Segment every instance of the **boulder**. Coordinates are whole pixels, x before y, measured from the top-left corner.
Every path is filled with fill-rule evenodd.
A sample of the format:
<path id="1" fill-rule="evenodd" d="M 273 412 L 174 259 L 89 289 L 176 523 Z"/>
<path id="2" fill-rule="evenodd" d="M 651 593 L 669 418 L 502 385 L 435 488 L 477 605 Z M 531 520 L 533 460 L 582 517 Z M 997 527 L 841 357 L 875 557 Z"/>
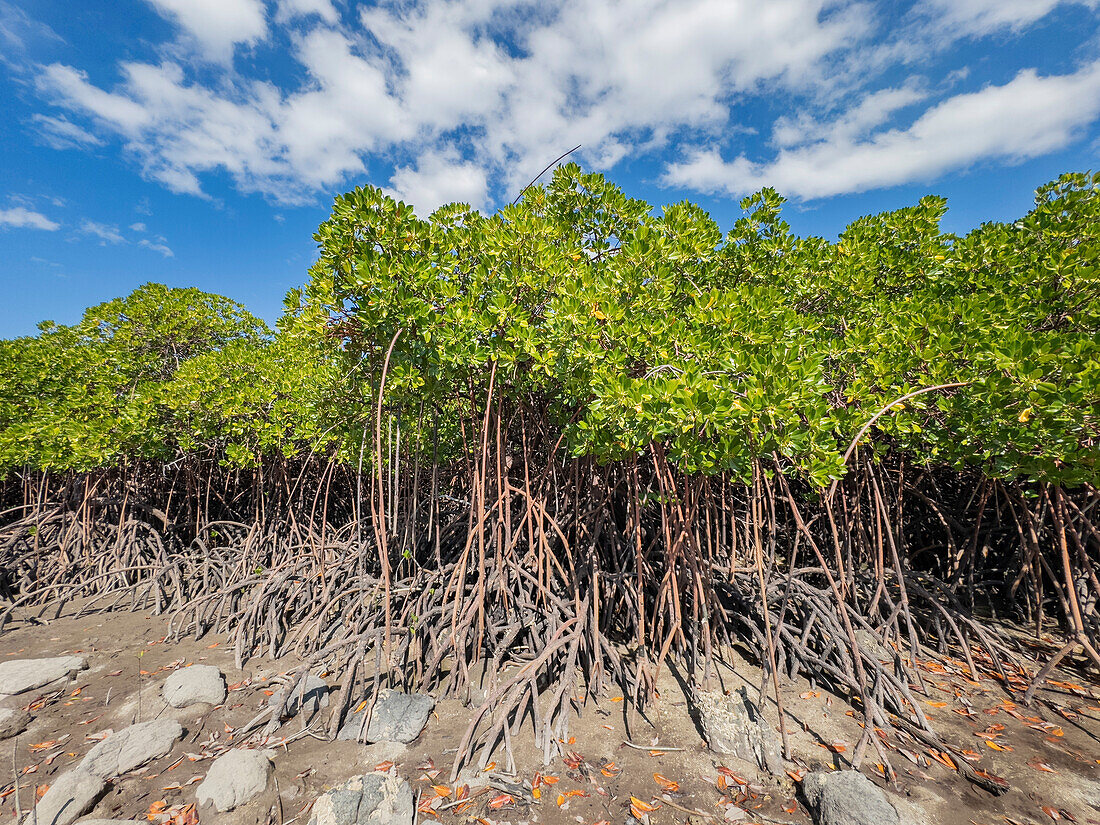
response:
<path id="1" fill-rule="evenodd" d="M 863 774 L 854 770 L 816 771 L 805 776 L 802 783 L 802 791 L 808 803 L 816 825 L 899 825 L 899 815 L 882 790 Z"/>
<path id="2" fill-rule="evenodd" d="M 0 694 L 15 695 L 38 688 L 88 667 L 87 659 L 79 656 L 65 656 L 60 657 L 36 659 L 10 660 L 0 663 Z"/>
<path id="3" fill-rule="evenodd" d="M 754 763 L 774 776 L 783 773 L 782 745 L 777 734 L 764 718 L 757 704 L 750 699 L 747 690 L 743 688 L 728 696 L 723 694 L 692 689 L 692 697 L 709 748 L 716 753 L 735 756 Z"/>
<path id="4" fill-rule="evenodd" d="M 169 676 L 163 685 L 162 694 L 165 701 L 174 708 L 182 708 L 201 702 L 217 705 L 225 700 L 227 693 L 224 676 L 217 667 L 208 665 L 194 665 L 177 670 Z"/>
<path id="5" fill-rule="evenodd" d="M 363 725 L 364 714 L 368 712 L 369 705 L 357 713 L 351 714 L 338 733 L 337 739 L 344 740 L 373 742 L 390 741 L 409 743 L 418 737 L 425 725 L 429 714 L 434 707 L 435 701 L 431 696 L 424 694 L 408 694 L 388 689 L 381 689 L 364 735 L 360 735 Z"/>
<path id="6" fill-rule="evenodd" d="M 283 711 L 284 718 L 290 718 L 296 716 L 304 706 L 307 719 L 316 714 L 319 710 L 328 706 L 329 702 L 329 687 L 325 681 L 310 673 L 305 678 L 304 686 L 299 686 L 294 689 Z M 286 692 L 292 686 L 288 686 L 268 697 L 267 704 L 272 707 L 279 707 Z"/>
<path id="7" fill-rule="evenodd" d="M 80 769 L 105 779 L 113 778 L 142 766 L 153 759 L 166 756 L 183 735 L 183 729 L 179 722 L 172 720 L 154 720 L 133 725 L 113 733 L 95 745 L 88 753 L 79 765 Z"/>
<path id="8" fill-rule="evenodd" d="M 390 774 L 373 773 L 353 778 L 318 798 L 313 807 L 309 825 L 412 825 L 414 818 L 414 803 L 412 791 L 406 781 Z"/>
<path id="9" fill-rule="evenodd" d="M 105 780 L 78 768 L 62 774 L 56 778 L 31 812 L 24 817 L 22 825 L 69 825 L 92 808 L 106 787 Z"/>
<path id="10" fill-rule="evenodd" d="M 31 720 L 30 714 L 18 708 L 0 708 L 0 740 L 6 739 L 19 734 L 27 727 Z"/>
<path id="11" fill-rule="evenodd" d="M 226 812 L 245 804 L 263 793 L 267 786 L 272 770 L 271 761 L 265 753 L 257 750 L 235 749 L 227 752 L 213 762 L 203 782 L 199 784 L 196 790 L 197 801 L 200 806 L 210 803 L 220 812 Z"/>

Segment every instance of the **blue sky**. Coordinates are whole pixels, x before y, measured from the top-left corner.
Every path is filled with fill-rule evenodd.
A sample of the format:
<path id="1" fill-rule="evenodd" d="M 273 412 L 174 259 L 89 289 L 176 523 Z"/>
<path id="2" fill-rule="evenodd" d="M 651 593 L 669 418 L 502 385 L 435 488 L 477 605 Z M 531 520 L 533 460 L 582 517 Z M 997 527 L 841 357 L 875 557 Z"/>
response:
<path id="1" fill-rule="evenodd" d="M 901 207 L 930 192 L 950 198 L 945 228 L 955 231 L 1024 214 L 1037 186 L 1065 171 L 1097 168 L 1100 128 L 1100 0 L 766 0 L 462 0 L 351 2 L 347 0 L 114 0 L 105 4 L 67 0 L 0 1 L 0 336 L 31 335 L 42 318 L 71 324 L 85 308 L 152 280 L 220 292 L 274 322 L 285 291 L 304 282 L 314 255 L 313 233 L 335 195 L 363 182 L 378 185 L 427 213 L 443 202 L 462 200 L 489 212 L 512 198 L 528 179 L 565 149 L 582 144 L 574 159 L 657 205 L 688 199 L 702 203 L 727 230 L 739 214 L 739 197 L 771 184 L 791 199 L 786 216 L 799 233 L 833 236 L 861 214 Z"/>

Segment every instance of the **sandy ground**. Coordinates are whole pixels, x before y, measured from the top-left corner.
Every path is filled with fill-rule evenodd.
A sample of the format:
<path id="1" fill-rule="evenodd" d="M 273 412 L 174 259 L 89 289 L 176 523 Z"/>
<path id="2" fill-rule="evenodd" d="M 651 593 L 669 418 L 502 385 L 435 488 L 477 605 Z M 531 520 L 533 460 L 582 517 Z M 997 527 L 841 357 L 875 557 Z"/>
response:
<path id="1" fill-rule="evenodd" d="M 516 771 L 505 775 L 503 754 L 496 754 L 481 779 L 532 785 L 542 775 L 535 802 L 494 788 L 459 803 L 455 796 L 461 786 L 446 786 L 455 750 L 474 711 L 453 700 L 440 701 L 420 738 L 406 748 L 324 741 L 308 734 L 298 719 L 289 721 L 270 741 L 276 777 L 265 795 L 230 814 L 197 811 L 203 822 L 307 824 L 312 803 L 327 788 L 391 761 L 419 795 L 423 822 L 507 825 L 625 822 L 633 797 L 652 807 L 648 825 L 721 821 L 724 797 L 749 811 L 741 822 L 811 822 L 798 791 L 799 772 L 824 767 L 845 768 L 861 731 L 843 699 L 803 681 L 786 684 L 783 691 L 792 756 L 789 774 L 775 779 L 759 773 L 752 764 L 709 753 L 691 716 L 678 675 L 665 669 L 658 684 L 659 698 L 627 725 L 628 704 L 614 693 L 584 701 L 563 749 L 576 755 L 543 765 L 527 730 L 515 741 Z M 32 658 L 80 653 L 91 665 L 73 681 L 7 699 L 7 703 L 29 709 L 34 719 L 26 732 L 0 744 L 0 817 L 9 822 L 61 773 L 79 761 L 106 732 L 161 715 L 178 718 L 187 732 L 169 755 L 114 781 L 89 817 L 187 822 L 182 815 L 214 757 L 241 743 L 234 733 L 252 719 L 295 661 L 252 658 L 239 671 L 226 639 L 215 635 L 173 643 L 164 641 L 168 619 L 137 611 L 74 616 L 71 610 L 45 625 L 13 620 L 0 636 L 0 658 Z M 960 664 L 949 661 L 924 664 L 926 713 L 945 739 L 964 748 L 976 767 L 1007 780 L 1012 789 L 998 798 L 970 784 L 920 744 L 883 731 L 899 779 L 896 788 L 879 775 L 872 749 L 863 767 L 910 823 L 1039 823 L 1059 820 L 1100 823 L 1100 689 L 1077 674 L 1058 672 L 1058 682 L 1031 708 L 1016 705 L 996 679 L 969 680 Z M 225 704 L 170 710 L 159 701 L 159 688 L 170 671 L 196 662 L 221 667 L 231 688 Z M 759 683 L 759 671 L 738 659 L 719 668 L 715 685 L 728 690 Z M 776 722 L 774 701 L 764 712 Z"/>

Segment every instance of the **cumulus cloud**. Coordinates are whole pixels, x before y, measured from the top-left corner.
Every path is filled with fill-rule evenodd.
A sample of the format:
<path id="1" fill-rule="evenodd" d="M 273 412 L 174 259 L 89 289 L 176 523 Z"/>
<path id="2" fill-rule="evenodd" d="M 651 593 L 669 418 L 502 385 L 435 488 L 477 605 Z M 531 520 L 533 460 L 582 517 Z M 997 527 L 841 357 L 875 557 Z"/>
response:
<path id="1" fill-rule="evenodd" d="M 937 28 L 959 34 L 982 36 L 1002 30 L 1021 30 L 1045 17 L 1059 6 L 1082 6 L 1095 10 L 1100 4 L 1097 0 L 922 0 L 916 7 L 917 13 L 934 22 Z"/>
<path id="2" fill-rule="evenodd" d="M 198 51 L 167 47 L 155 62 L 121 62 L 117 84 L 93 83 L 80 67 L 59 62 L 40 68 L 37 89 L 68 116 L 56 119 L 95 136 L 116 136 L 147 178 L 175 192 L 205 197 L 204 179 L 225 174 L 239 190 L 286 204 L 306 203 L 353 178 L 384 182 L 424 213 L 452 197 L 484 206 L 508 200 L 529 178 L 567 147 L 582 144 L 578 159 L 589 167 L 607 171 L 628 157 L 683 154 L 664 174 L 664 182 L 707 191 L 735 192 L 766 182 L 806 198 L 918 180 L 984 160 L 1012 161 L 1067 144 L 1096 115 L 1095 106 L 1064 92 L 1094 93 L 1089 71 L 1057 78 L 1026 71 L 1007 84 L 942 98 L 963 77 L 888 82 L 922 45 L 997 31 L 1020 31 L 1064 4 L 1097 9 L 1100 0 L 919 0 L 902 33 L 885 33 L 875 6 L 866 0 L 656 0 L 382 0 L 354 11 L 323 0 L 146 0 L 175 24 Z M 238 49 L 277 38 L 288 44 L 295 83 L 279 87 L 263 71 L 232 60 Z M 740 121 L 743 108 L 764 101 L 799 113 L 774 119 L 770 133 L 774 159 L 751 158 L 743 144 L 755 124 Z M 838 114 L 837 101 L 857 100 Z M 1027 118 L 1015 131 L 1004 123 Z"/>
<path id="3" fill-rule="evenodd" d="M 202 53 L 210 59 L 224 61 L 230 59 L 237 44 L 253 44 L 263 39 L 267 33 L 266 15 L 263 0 L 147 0 L 161 15 L 176 22 L 192 39 Z"/>
<path id="4" fill-rule="evenodd" d="M 398 199 L 414 204 L 422 217 L 444 204 L 455 202 L 467 203 L 478 209 L 485 209 L 488 201 L 488 183 L 485 170 L 474 163 L 461 161 L 456 153 L 449 152 L 441 154 L 431 153 L 420 156 L 416 168 L 400 167 L 390 179 L 390 188 Z"/>
<path id="5" fill-rule="evenodd" d="M 282 24 L 294 19 L 305 17 L 315 14 L 327 24 L 334 25 L 339 21 L 339 15 L 330 0 L 278 0 L 275 18 L 276 22 Z"/>
<path id="6" fill-rule="evenodd" d="M 990 85 L 976 92 L 954 95 L 927 110 L 907 128 L 879 129 L 863 135 L 846 127 L 826 132 L 821 140 L 780 150 L 774 160 L 756 163 L 743 154 L 727 162 L 716 148 L 698 149 L 665 170 L 664 184 L 738 196 L 769 185 L 796 197 L 811 199 L 916 181 L 930 180 L 948 171 L 962 169 L 982 160 L 1020 161 L 1064 147 L 1086 126 L 1100 117 L 1100 61 L 1069 75 L 1040 76 L 1033 70 L 1024 70 L 1003 86 Z"/>
<path id="7" fill-rule="evenodd" d="M 56 231 L 61 225 L 40 213 L 22 206 L 16 206 L 8 209 L 0 209 L 0 227 L 25 228 L 32 228 L 49 231 Z"/>
<path id="8" fill-rule="evenodd" d="M 565 147 L 581 142 L 588 164 L 608 169 L 639 144 L 661 147 L 675 130 L 690 128 L 723 129 L 731 100 L 764 84 L 786 89 L 816 82 L 829 58 L 867 30 L 870 19 L 863 5 L 852 0 L 773 0 L 766 9 L 749 0 L 564 0 L 546 8 L 520 0 L 455 0 L 411 5 L 393 0 L 362 10 L 353 24 L 343 25 L 331 4 L 322 0 L 281 0 L 275 18 L 286 22 L 293 56 L 307 76 L 298 88 L 286 89 L 230 71 L 212 82 L 180 60 L 120 64 L 121 82 L 111 89 L 94 84 L 78 67 L 57 63 L 43 68 L 38 88 L 60 105 L 94 120 L 101 129 L 118 134 L 148 177 L 179 193 L 202 194 L 201 176 L 216 171 L 228 173 L 243 192 L 259 192 L 280 202 L 301 203 L 350 176 L 371 175 L 370 160 L 381 155 L 397 158 L 392 186 L 433 196 L 450 188 L 472 199 L 485 199 L 481 181 L 491 179 L 510 191 Z M 263 38 L 266 24 L 256 2 L 216 0 L 226 21 L 216 26 L 182 0 L 149 0 L 213 50 Z M 458 164 L 439 161 L 457 139 L 467 160 Z M 427 180 L 433 169 L 441 175 L 460 174 L 455 182 Z"/>

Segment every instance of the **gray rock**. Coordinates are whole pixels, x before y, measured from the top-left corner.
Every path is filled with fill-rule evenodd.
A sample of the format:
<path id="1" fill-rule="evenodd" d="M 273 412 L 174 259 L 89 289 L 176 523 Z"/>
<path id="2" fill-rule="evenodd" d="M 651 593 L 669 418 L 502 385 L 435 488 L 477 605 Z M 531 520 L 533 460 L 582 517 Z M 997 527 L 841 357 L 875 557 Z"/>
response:
<path id="1" fill-rule="evenodd" d="M 30 714 L 18 708 L 0 708 L 0 740 L 6 739 L 21 733 L 27 727 L 31 720 Z"/>
<path id="2" fill-rule="evenodd" d="M 11 660 L 0 663 L 0 694 L 15 695 L 41 687 L 49 683 L 67 676 L 73 672 L 85 669 L 89 666 L 85 657 L 76 656 L 66 656 L 53 658 L 35 659 Z"/>
<path id="3" fill-rule="evenodd" d="M 341 740 L 376 742 L 384 741 L 411 742 L 419 736 L 435 703 L 431 696 L 424 694 L 408 694 L 388 689 L 381 689 L 364 736 L 360 736 L 364 715 L 368 711 L 369 706 L 358 713 L 351 714 L 338 733 L 337 738 Z"/>
<path id="4" fill-rule="evenodd" d="M 307 718 L 311 718 L 321 709 L 329 706 L 329 688 L 326 682 L 311 673 L 306 676 L 304 687 L 299 686 L 294 689 L 284 710 L 283 714 L 284 718 L 290 718 L 296 716 L 304 705 Z M 283 696 L 290 685 L 268 697 L 267 704 L 272 707 L 278 707 L 283 700 Z"/>
<path id="5" fill-rule="evenodd" d="M 853 770 L 836 771 L 816 771 L 804 777 L 802 784 L 802 791 L 808 803 L 816 825 L 899 825 L 899 815 L 880 788 L 860 772 Z"/>
<path id="6" fill-rule="evenodd" d="M 323 794 L 314 804 L 309 825 L 412 825 L 414 816 L 412 792 L 407 782 L 393 775 L 373 773 L 367 775 L 355 777 L 338 787 Z"/>
<path id="7" fill-rule="evenodd" d="M 272 770 L 271 760 L 260 750 L 236 749 L 227 752 L 213 762 L 204 781 L 197 786 L 196 795 L 199 806 L 212 803 L 219 812 L 228 811 L 245 804 L 263 793 L 267 786 Z"/>
<path id="8" fill-rule="evenodd" d="M 22 825 L 68 825 L 91 809 L 106 787 L 105 780 L 77 768 L 60 775 L 53 782 L 33 810 L 24 817 Z"/>
<path id="9" fill-rule="evenodd" d="M 698 712 L 708 746 L 714 752 L 734 756 L 755 763 L 773 775 L 780 775 L 783 770 L 782 748 L 780 738 L 763 717 L 757 704 L 750 699 L 746 690 L 743 688 L 729 696 L 692 689 L 692 700 Z"/>
<path id="10" fill-rule="evenodd" d="M 163 685 L 162 692 L 165 701 L 174 708 L 181 708 L 201 702 L 217 705 L 225 700 L 227 693 L 224 676 L 217 667 L 208 665 L 193 665 L 176 671 L 169 676 Z"/>
<path id="11" fill-rule="evenodd" d="M 105 779 L 113 778 L 137 768 L 154 759 L 167 755 L 175 744 L 183 735 L 183 729 L 179 722 L 172 720 L 153 720 L 128 727 L 113 733 L 95 745 L 88 753 L 78 767 L 82 770 Z"/>

